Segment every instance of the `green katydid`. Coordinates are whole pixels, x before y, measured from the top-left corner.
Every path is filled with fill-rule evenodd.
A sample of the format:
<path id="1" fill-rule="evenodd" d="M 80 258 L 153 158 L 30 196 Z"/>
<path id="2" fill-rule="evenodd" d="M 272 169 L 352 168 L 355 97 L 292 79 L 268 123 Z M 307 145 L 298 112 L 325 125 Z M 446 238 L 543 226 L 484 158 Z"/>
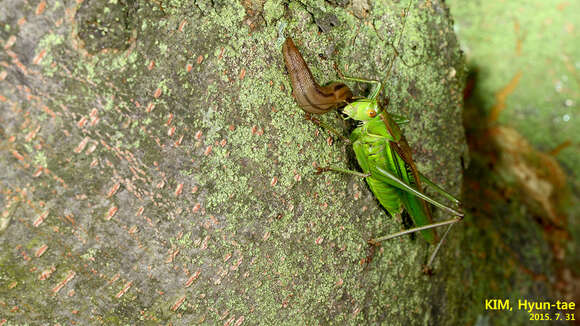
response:
<path id="1" fill-rule="evenodd" d="M 394 119 L 384 110 L 379 105 L 377 98 L 382 88 L 382 83 L 377 81 L 348 77 L 344 79 L 377 84 L 368 98 L 359 99 L 346 105 L 342 113 L 354 120 L 359 121 L 360 125 L 351 133 L 350 140 L 362 173 L 335 167 L 319 168 L 318 172 L 333 171 L 348 173 L 364 177 L 371 190 L 384 208 L 392 215 L 399 213 L 401 205 L 406 210 L 417 227 L 382 237 L 372 239 L 368 242 L 375 244 L 381 241 L 416 232 L 420 232 L 427 241 L 434 244 L 439 240 L 434 228 L 446 225 L 450 225 L 426 265 L 430 266 L 442 242 L 454 223 L 460 221 L 463 217 L 463 213 L 439 202 L 424 194 L 422 185 L 422 181 L 457 205 L 461 204 L 458 200 L 432 182 L 418 171 L 412 157 L 410 148 L 398 125 L 407 121 L 400 118 Z M 433 224 L 430 210 L 427 202 L 449 212 L 457 217 Z"/>
<path id="2" fill-rule="evenodd" d="M 287 69 L 290 75 L 293 88 L 293 94 L 300 106 L 308 113 L 322 114 L 346 104 L 342 112 L 348 117 L 359 122 L 359 126 L 351 133 L 350 140 L 362 173 L 335 167 L 318 168 L 318 172 L 333 171 L 354 174 L 365 178 L 371 190 L 384 208 L 392 215 L 400 211 L 401 206 L 408 212 L 416 227 L 389 235 L 369 240 L 371 244 L 411 233 L 420 232 L 427 241 L 434 244 L 439 240 L 434 228 L 446 225 L 449 226 L 428 261 L 427 268 L 431 265 L 444 239 L 454 224 L 463 218 L 463 213 L 439 202 L 424 194 L 422 181 L 457 205 L 461 205 L 458 200 L 425 177 L 417 169 L 411 154 L 411 150 L 398 124 L 408 123 L 406 119 L 390 115 L 379 106 L 378 97 L 384 86 L 380 81 L 342 76 L 347 80 L 374 84 L 375 86 L 367 98 L 353 99 L 351 90 L 343 83 L 335 83 L 322 87 L 317 84 L 303 58 L 291 39 L 287 38 L 283 46 L 283 53 Z M 456 217 L 440 222 L 433 223 L 430 209 L 426 202 L 450 212 Z M 389 74 L 394 61 L 393 57 L 387 75 Z M 393 45 L 396 57 L 398 53 Z"/>

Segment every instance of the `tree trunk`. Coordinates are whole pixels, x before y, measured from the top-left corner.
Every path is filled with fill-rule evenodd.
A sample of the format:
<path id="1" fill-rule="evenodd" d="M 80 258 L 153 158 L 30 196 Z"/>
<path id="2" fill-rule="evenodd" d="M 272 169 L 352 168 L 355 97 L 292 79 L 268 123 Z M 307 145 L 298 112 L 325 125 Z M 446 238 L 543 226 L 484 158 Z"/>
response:
<path id="1" fill-rule="evenodd" d="M 389 217 L 380 207 L 363 180 L 352 175 L 314 174 L 315 167 L 331 164 L 357 170 L 350 147 L 308 121 L 292 97 L 290 83 L 282 58 L 279 30 L 293 38 L 320 84 L 338 80 L 334 64 L 346 75 L 385 80 L 385 96 L 391 98 L 387 110 L 411 119 L 404 129 L 420 171 L 455 195 L 461 187 L 461 157 L 466 150 L 461 118 L 462 90 L 465 69 L 447 9 L 438 1 L 423 2 L 307 1 L 281 4 L 277 1 L 197 1 L 185 4 L 178 1 L 2 1 L 0 67 L 1 196 L 0 317 L 11 323 L 90 324 L 161 324 L 188 325 L 196 323 L 233 325 L 278 324 L 441 324 L 462 305 L 450 306 L 447 299 L 464 289 L 450 283 L 444 262 L 457 260 L 457 234 L 463 227 L 455 227 L 435 266 L 435 276 L 423 275 L 422 266 L 433 249 L 418 235 L 385 242 L 375 251 L 368 247 L 367 240 L 409 227 L 399 216 Z M 347 135 L 350 125 L 333 111 L 321 118 Z M 356 94 L 364 97 L 369 86 L 349 84 Z"/>

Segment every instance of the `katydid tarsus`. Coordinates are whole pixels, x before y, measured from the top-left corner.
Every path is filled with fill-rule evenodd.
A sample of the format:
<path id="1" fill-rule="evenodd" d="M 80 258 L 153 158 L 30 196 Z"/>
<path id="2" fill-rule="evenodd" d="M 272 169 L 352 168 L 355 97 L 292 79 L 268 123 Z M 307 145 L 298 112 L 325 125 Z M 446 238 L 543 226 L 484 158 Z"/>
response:
<path id="1" fill-rule="evenodd" d="M 339 73 L 344 80 L 374 84 L 374 88 L 366 98 L 353 98 L 350 89 L 342 83 L 333 83 L 323 88 L 317 84 L 303 58 L 291 39 L 287 38 L 282 47 L 286 66 L 291 78 L 293 94 L 301 108 L 308 113 L 322 114 L 344 105 L 343 114 L 349 118 L 357 121 L 358 125 L 351 134 L 349 138 L 362 173 L 341 168 L 334 167 L 318 168 L 317 172 L 332 171 L 352 174 L 364 177 L 371 190 L 382 206 L 393 216 L 400 212 L 402 206 L 408 213 L 416 227 L 385 236 L 372 239 L 368 242 L 374 244 L 407 234 L 418 232 L 430 243 L 437 244 L 427 263 L 427 269 L 429 269 L 441 245 L 454 223 L 459 222 L 463 217 L 463 213 L 437 201 L 424 193 L 423 182 L 458 206 L 461 202 L 428 179 L 418 171 L 412 157 L 411 150 L 398 125 L 409 121 L 400 117 L 390 115 L 379 105 L 378 97 L 383 89 L 383 84 L 379 81 L 343 76 Z M 433 223 L 430 209 L 427 202 L 452 214 L 453 218 L 440 222 Z M 440 240 L 437 234 L 435 228 L 445 225 L 449 226 Z M 387 72 L 388 77 L 398 53 L 393 44 L 394 54 Z"/>

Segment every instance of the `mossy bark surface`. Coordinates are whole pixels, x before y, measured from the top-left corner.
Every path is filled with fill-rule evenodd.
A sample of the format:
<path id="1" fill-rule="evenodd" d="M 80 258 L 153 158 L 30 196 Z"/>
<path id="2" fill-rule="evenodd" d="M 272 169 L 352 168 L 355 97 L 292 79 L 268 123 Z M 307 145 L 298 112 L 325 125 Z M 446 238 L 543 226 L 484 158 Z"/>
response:
<path id="1" fill-rule="evenodd" d="M 419 236 L 396 239 L 371 252 L 366 240 L 405 228 L 401 216 L 389 217 L 380 207 L 362 179 L 350 175 L 314 174 L 315 167 L 332 164 L 356 170 L 351 148 L 304 119 L 302 111 L 294 101 L 282 58 L 279 30 L 294 39 L 320 84 L 339 79 L 332 66 L 336 64 L 345 74 L 384 80 L 390 101 L 388 110 L 411 119 L 404 129 L 420 170 L 452 193 L 459 194 L 461 183 L 460 158 L 466 154 L 461 109 L 465 68 L 446 7 L 438 1 L 415 2 L 319 1 L 47 1 L 1 1 L 0 98 L 0 209 L 0 315 L 5 325 L 20 324 L 222 324 L 226 325 L 283 324 L 443 324 L 465 305 L 451 299 L 464 290 L 450 279 L 448 265 L 459 259 L 458 238 L 451 235 L 439 258 L 434 276 L 424 276 L 421 268 L 432 248 Z M 321 117 L 347 134 L 349 126 L 334 112 Z M 357 94 L 364 95 L 368 86 L 350 84 Z M 392 73 L 386 72 L 394 59 Z"/>

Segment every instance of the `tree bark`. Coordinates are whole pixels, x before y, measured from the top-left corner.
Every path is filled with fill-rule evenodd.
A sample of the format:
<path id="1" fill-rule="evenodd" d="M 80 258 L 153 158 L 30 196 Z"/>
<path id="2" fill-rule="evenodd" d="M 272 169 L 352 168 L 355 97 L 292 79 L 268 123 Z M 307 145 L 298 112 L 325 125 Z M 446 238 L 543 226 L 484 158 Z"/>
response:
<path id="1" fill-rule="evenodd" d="M 289 324 L 441 324 L 460 306 L 449 306 L 447 298 L 463 290 L 450 284 L 445 262 L 456 260 L 458 242 L 452 233 L 439 258 L 434 276 L 424 276 L 421 268 L 432 249 L 419 235 L 385 242 L 373 253 L 366 241 L 405 228 L 400 216 L 390 217 L 380 208 L 364 181 L 351 175 L 314 174 L 316 166 L 334 165 L 357 170 L 350 147 L 306 120 L 294 100 L 282 57 L 279 31 L 293 38 L 320 84 L 339 79 L 333 67 L 335 63 L 344 74 L 384 80 L 389 111 L 411 119 L 404 129 L 420 170 L 453 194 L 459 194 L 461 182 L 460 158 L 466 150 L 461 118 L 462 92 L 465 68 L 446 7 L 438 1 L 421 2 L 311 1 L 227 1 L 197 1 L 186 4 L 176 1 L 51 1 L 3 1 L 0 61 L 0 113 L 2 196 L 0 304 L 1 317 L 12 323 L 49 324 L 222 324 L 226 325 Z M 334 111 L 321 118 L 347 135 L 349 126 Z M 365 96 L 368 86 L 349 84 L 357 95 Z"/>

